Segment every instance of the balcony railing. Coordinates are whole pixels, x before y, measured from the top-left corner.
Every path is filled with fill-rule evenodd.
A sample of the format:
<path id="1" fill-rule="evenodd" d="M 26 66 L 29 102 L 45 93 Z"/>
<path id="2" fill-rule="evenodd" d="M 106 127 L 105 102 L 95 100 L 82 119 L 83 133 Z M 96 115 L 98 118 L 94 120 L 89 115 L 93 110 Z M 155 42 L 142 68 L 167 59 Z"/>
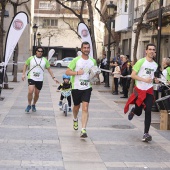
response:
<path id="1" fill-rule="evenodd" d="M 159 11 L 159 9 L 158 9 L 151 11 L 147 13 L 147 15 L 146 19 L 149 20 L 153 19 L 158 17 Z M 169 6 L 163 7 L 162 15 L 163 14 L 167 12 L 170 12 L 170 5 L 167 5 Z"/>

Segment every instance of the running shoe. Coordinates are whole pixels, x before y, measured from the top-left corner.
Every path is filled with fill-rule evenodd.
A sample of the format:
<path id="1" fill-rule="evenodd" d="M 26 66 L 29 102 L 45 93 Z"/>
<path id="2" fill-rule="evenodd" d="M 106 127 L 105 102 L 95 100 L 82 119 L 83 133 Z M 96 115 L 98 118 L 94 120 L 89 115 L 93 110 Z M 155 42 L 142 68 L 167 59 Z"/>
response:
<path id="1" fill-rule="evenodd" d="M 25 110 L 25 112 L 29 112 L 31 108 L 31 104 L 30 106 L 29 104 Z"/>
<path id="2" fill-rule="evenodd" d="M 81 138 L 87 138 L 88 137 L 86 131 L 86 129 L 82 129 L 80 135 Z"/>
<path id="3" fill-rule="evenodd" d="M 78 118 L 75 122 L 75 120 L 73 120 L 73 126 L 74 130 L 78 130 Z"/>
<path id="4" fill-rule="evenodd" d="M 62 106 L 62 101 L 59 101 L 59 106 Z"/>
<path id="5" fill-rule="evenodd" d="M 142 141 L 145 142 L 153 141 L 152 140 L 152 136 L 147 133 L 146 132 L 143 136 L 143 137 Z"/>
<path id="6" fill-rule="evenodd" d="M 36 109 L 35 105 L 32 105 L 32 112 L 36 112 Z"/>
<path id="7" fill-rule="evenodd" d="M 134 116 L 134 109 L 136 108 L 132 107 L 131 110 L 128 115 L 128 120 L 132 120 Z"/>
<path id="8" fill-rule="evenodd" d="M 67 111 L 72 112 L 72 110 L 69 106 L 69 110 Z"/>

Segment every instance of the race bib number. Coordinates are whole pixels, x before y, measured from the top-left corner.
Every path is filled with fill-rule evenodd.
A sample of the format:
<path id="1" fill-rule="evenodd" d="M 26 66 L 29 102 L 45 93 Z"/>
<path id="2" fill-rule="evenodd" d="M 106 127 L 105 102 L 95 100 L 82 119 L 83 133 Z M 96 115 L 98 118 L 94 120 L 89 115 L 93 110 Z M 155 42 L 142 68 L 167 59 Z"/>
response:
<path id="1" fill-rule="evenodd" d="M 89 81 L 87 80 L 82 80 L 81 78 L 80 83 L 80 85 L 83 86 L 88 86 L 89 85 Z"/>
<path id="2" fill-rule="evenodd" d="M 40 77 L 40 72 L 33 72 L 33 76 L 36 77 Z"/>

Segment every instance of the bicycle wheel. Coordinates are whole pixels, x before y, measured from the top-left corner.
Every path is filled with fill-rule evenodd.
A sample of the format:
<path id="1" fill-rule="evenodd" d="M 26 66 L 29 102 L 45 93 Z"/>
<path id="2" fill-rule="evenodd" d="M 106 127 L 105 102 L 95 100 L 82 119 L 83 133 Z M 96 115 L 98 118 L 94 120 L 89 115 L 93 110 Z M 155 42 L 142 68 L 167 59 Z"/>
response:
<path id="1" fill-rule="evenodd" d="M 66 117 L 67 115 L 68 110 L 68 106 L 69 105 L 65 104 L 65 109 L 64 107 L 65 113 L 64 111 Z"/>

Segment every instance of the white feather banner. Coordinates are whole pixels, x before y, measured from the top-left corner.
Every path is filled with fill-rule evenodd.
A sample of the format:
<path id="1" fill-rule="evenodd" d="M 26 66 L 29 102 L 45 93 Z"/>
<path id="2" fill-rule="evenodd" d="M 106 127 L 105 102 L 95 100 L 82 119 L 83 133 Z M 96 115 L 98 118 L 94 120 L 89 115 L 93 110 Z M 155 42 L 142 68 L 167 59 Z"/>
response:
<path id="1" fill-rule="evenodd" d="M 52 48 L 48 53 L 48 62 L 50 60 L 55 52 L 54 48 L 53 50 Z"/>
<path id="2" fill-rule="evenodd" d="M 84 42 L 86 41 L 89 42 L 90 46 L 90 52 L 89 56 L 93 58 L 93 48 L 92 43 L 91 36 L 89 32 L 89 30 L 86 24 L 82 23 L 79 23 L 78 28 L 78 32 L 81 37 L 83 43 Z"/>

